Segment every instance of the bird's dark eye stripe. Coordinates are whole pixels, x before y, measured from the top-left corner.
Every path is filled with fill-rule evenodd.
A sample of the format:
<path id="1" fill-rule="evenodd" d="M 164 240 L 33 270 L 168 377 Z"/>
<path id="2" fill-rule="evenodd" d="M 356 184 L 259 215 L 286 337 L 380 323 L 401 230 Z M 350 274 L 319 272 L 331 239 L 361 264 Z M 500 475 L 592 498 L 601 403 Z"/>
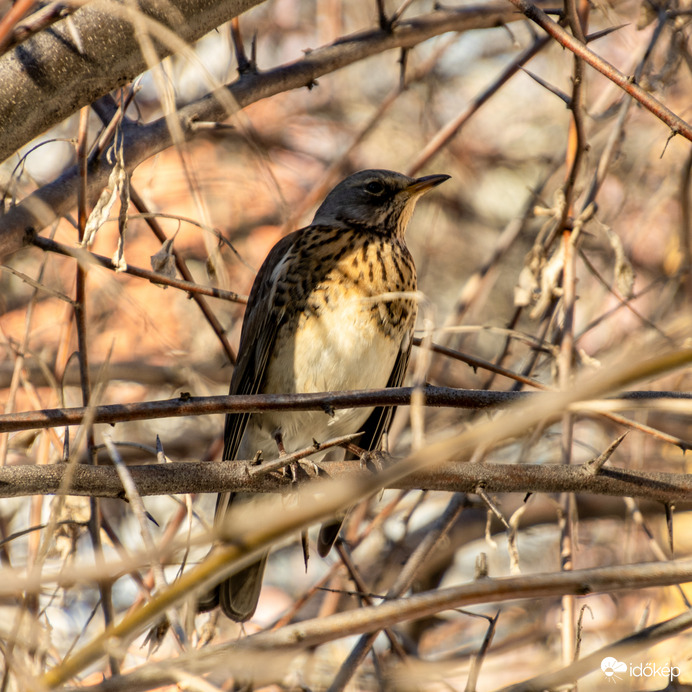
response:
<path id="1" fill-rule="evenodd" d="M 365 185 L 365 190 L 372 194 L 378 195 L 383 193 L 385 188 L 381 182 L 377 181 L 371 181 Z"/>

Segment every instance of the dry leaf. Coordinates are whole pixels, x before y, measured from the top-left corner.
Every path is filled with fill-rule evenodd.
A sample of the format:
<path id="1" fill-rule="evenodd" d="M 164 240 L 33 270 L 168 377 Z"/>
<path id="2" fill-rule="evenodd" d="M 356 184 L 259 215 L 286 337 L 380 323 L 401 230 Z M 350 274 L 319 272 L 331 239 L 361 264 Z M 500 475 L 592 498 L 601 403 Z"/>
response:
<path id="1" fill-rule="evenodd" d="M 176 268 L 175 257 L 172 250 L 173 243 L 177 233 L 170 238 L 166 239 L 159 250 L 155 254 L 150 257 L 151 266 L 154 271 L 169 278 L 176 278 Z"/>
<path id="2" fill-rule="evenodd" d="M 606 235 L 615 254 L 615 258 L 614 275 L 616 287 L 619 293 L 628 299 L 632 297 L 634 292 L 634 282 L 635 274 L 631 263 L 625 254 L 621 240 L 617 234 L 612 231 L 609 227 L 605 227 Z"/>

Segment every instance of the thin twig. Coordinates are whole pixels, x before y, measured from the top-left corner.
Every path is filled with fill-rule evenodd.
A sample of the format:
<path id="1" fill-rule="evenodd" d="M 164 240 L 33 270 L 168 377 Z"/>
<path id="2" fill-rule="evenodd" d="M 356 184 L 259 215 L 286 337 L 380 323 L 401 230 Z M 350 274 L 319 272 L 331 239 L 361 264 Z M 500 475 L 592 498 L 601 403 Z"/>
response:
<path id="1" fill-rule="evenodd" d="M 88 412 L 91 401 L 91 385 L 88 361 L 88 349 L 86 299 L 87 269 L 77 264 L 76 293 L 74 308 L 74 317 L 76 324 L 81 389 L 83 406 Z M 87 205 L 87 129 L 89 108 L 84 106 L 80 112 L 78 144 L 78 164 L 80 172 L 80 182 L 78 202 L 78 223 L 79 243 L 83 241 L 88 216 Z M 90 503 L 89 534 L 91 538 L 96 564 L 101 565 L 104 559 L 101 537 L 99 498 L 91 496 Z M 111 583 L 102 580 L 99 584 L 103 614 L 106 628 L 114 621 Z M 86 423 L 86 441 L 88 464 L 97 464 L 94 438 L 93 421 Z M 120 663 L 115 655 L 109 655 L 110 672 L 116 676 L 120 670 Z"/>
<path id="2" fill-rule="evenodd" d="M 191 292 L 192 297 L 198 305 L 208 323 L 210 324 L 231 364 L 235 364 L 236 355 L 227 338 L 224 329 L 206 301 L 199 292 Z M 130 194 L 132 202 L 141 213 L 146 214 L 146 222 L 159 241 L 163 244 L 167 239 L 166 234 L 156 219 L 148 215 L 149 211 L 144 201 L 134 188 L 130 187 Z M 172 251 L 175 258 L 176 267 L 185 281 L 189 283 L 195 282 L 184 260 L 173 246 Z"/>
<path id="3" fill-rule="evenodd" d="M 192 281 L 171 278 L 153 271 L 127 264 L 120 272 L 147 280 L 155 284 L 174 287 L 187 292 L 193 296 L 197 294 L 245 304 L 248 296 L 218 288 L 202 286 Z M 94 263 L 114 271 L 116 270 L 116 264 L 109 258 L 78 247 L 71 247 L 40 236 L 35 236 L 31 238 L 31 243 L 44 250 L 67 256 L 73 257 L 87 267 Z"/>
<path id="4" fill-rule="evenodd" d="M 442 150 L 451 139 L 456 136 L 461 128 L 481 106 L 485 104 L 510 78 L 520 70 L 521 66 L 535 56 L 549 41 L 548 37 L 535 38 L 533 43 L 511 62 L 495 80 L 482 92 L 477 96 L 465 110 L 439 130 L 418 155 L 413 163 L 407 169 L 408 175 L 414 175 L 428 164 L 433 157 Z"/>
<path id="5" fill-rule="evenodd" d="M 280 470 L 293 463 L 309 456 L 317 452 L 334 447 L 343 445 L 359 437 L 362 433 L 357 431 L 357 433 L 346 435 L 328 440 L 323 443 L 315 442 L 311 447 L 281 456 L 274 460 L 261 463 L 260 465 L 248 467 L 248 473 L 251 477 L 255 476 L 259 476 Z"/>
<path id="6" fill-rule="evenodd" d="M 492 642 L 496 629 L 497 622 L 501 612 L 499 609 L 492 618 L 488 618 L 489 622 L 480 648 L 478 652 L 474 657 L 465 688 L 465 692 L 475 692 L 477 688 L 478 676 L 484 659 Z"/>
<path id="7" fill-rule="evenodd" d="M 145 508 L 135 482 L 134 482 L 115 445 L 110 434 L 106 433 L 103 438 L 110 457 L 115 467 L 124 489 L 126 497 L 140 528 L 140 532 L 145 548 L 152 556 L 150 567 L 154 576 L 154 580 L 157 590 L 165 589 L 167 583 L 161 563 L 154 557 L 158 552 L 149 528 L 150 515 Z M 175 608 L 171 608 L 166 611 L 166 616 L 174 631 L 183 651 L 187 645 L 187 638 Z"/>
<path id="8" fill-rule="evenodd" d="M 523 14 L 540 26 L 559 43 L 609 79 L 630 95 L 660 120 L 669 126 L 674 134 L 680 134 L 692 142 L 692 127 L 660 102 L 647 91 L 635 83 L 633 79 L 620 72 L 612 65 L 589 49 L 585 44 L 570 34 L 538 7 L 527 0 L 510 0 Z"/>

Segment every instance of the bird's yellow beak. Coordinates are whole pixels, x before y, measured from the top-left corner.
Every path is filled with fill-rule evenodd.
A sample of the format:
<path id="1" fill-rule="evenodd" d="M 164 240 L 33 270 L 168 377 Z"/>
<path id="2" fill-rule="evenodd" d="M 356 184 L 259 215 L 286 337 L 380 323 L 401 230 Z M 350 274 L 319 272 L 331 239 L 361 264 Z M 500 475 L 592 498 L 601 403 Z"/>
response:
<path id="1" fill-rule="evenodd" d="M 417 179 L 406 188 L 406 189 L 412 196 L 419 197 L 450 178 L 451 176 L 444 174 L 438 174 L 421 177 Z"/>
<path id="2" fill-rule="evenodd" d="M 442 174 L 425 176 L 417 179 L 407 186 L 402 194 L 405 196 L 404 206 L 397 223 L 399 233 L 403 236 L 405 230 L 412 215 L 417 202 L 423 195 L 433 188 L 450 178 L 449 175 Z"/>

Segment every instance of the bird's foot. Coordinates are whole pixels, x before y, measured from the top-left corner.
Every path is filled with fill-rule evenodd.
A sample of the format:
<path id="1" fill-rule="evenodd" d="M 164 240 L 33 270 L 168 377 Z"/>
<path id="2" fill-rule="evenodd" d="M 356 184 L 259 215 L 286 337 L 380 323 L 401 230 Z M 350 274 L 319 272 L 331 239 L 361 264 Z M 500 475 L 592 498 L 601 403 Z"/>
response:
<path id="1" fill-rule="evenodd" d="M 367 469 L 374 473 L 380 472 L 393 463 L 394 459 L 388 452 L 377 450 L 372 450 L 370 451 L 364 451 L 359 458 L 361 469 Z"/>
<path id="2" fill-rule="evenodd" d="M 277 430 L 272 434 L 278 449 L 280 458 L 287 455 L 287 453 L 284 444 L 281 430 Z"/>

